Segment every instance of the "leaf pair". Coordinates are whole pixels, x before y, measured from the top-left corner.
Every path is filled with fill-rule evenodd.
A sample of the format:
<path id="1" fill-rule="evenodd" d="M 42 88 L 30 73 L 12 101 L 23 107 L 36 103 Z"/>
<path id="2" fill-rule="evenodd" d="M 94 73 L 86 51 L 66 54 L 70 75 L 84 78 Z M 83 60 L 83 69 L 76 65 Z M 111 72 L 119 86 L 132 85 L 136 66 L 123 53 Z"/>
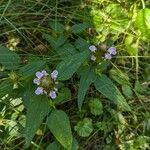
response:
<path id="1" fill-rule="evenodd" d="M 31 95 L 31 98 L 28 100 L 29 102 L 27 106 L 27 117 L 25 131 L 26 143 L 27 147 L 28 147 L 35 134 L 36 131 L 42 123 L 44 118 L 47 116 L 47 123 L 49 128 L 51 132 L 57 140 L 62 146 L 68 150 L 71 150 L 72 144 L 72 138 L 73 140 L 70 124 L 69 119 L 67 115 L 64 111 L 55 109 L 53 111 L 51 108 L 48 103 L 48 99 L 42 96 L 35 96 Z M 50 112 L 50 116 L 49 114 Z"/>
<path id="2" fill-rule="evenodd" d="M 124 110 L 126 111 L 130 111 L 131 110 L 125 99 L 122 95 L 121 93 L 114 84 L 107 76 L 103 74 L 99 76 L 97 75 L 96 74 L 94 68 L 90 68 L 86 70 L 81 76 L 79 87 L 78 94 L 78 106 L 80 111 L 86 94 L 91 84 L 94 83 L 95 88 L 101 93 L 109 99 L 114 103 L 116 104 Z"/>

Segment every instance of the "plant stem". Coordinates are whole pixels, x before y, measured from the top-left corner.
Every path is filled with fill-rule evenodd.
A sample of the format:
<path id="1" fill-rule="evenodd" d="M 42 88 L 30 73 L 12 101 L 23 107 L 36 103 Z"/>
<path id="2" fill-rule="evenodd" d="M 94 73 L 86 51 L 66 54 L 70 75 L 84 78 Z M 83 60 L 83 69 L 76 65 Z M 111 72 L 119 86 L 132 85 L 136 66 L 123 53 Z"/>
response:
<path id="1" fill-rule="evenodd" d="M 144 0 L 141 0 L 143 9 L 145 9 L 145 4 Z"/>

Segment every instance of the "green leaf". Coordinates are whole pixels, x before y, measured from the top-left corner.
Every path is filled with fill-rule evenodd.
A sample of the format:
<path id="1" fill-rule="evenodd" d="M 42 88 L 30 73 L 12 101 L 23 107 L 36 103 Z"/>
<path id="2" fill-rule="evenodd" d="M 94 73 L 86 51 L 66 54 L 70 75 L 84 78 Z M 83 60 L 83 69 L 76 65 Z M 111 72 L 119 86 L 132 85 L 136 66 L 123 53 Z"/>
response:
<path id="1" fill-rule="evenodd" d="M 77 132 L 79 136 L 83 137 L 87 137 L 92 133 L 93 129 L 92 120 L 89 118 L 84 118 L 83 121 L 79 121 L 75 127 L 74 128 L 76 132 Z"/>
<path id="2" fill-rule="evenodd" d="M 140 10 L 138 14 L 137 13 L 136 21 L 136 25 L 140 31 L 141 31 L 144 36 L 146 36 L 150 37 L 150 9 L 146 8 L 141 10 Z"/>
<path id="3" fill-rule="evenodd" d="M 100 75 L 102 76 L 99 76 L 96 80 L 94 84 L 95 84 L 96 89 L 109 99 L 120 107 L 125 111 L 131 111 L 130 107 L 126 101 L 125 99 L 117 88 L 111 80 L 105 75 Z"/>
<path id="4" fill-rule="evenodd" d="M 88 25 L 85 23 L 81 23 L 73 25 L 71 29 L 72 29 L 72 32 L 76 34 L 79 33 L 83 32 L 84 31 L 88 28 Z"/>
<path id="5" fill-rule="evenodd" d="M 67 80 L 72 77 L 72 76 L 78 69 L 84 61 L 88 58 L 89 54 L 89 52 L 88 51 L 84 51 L 84 52 L 76 54 L 71 57 L 68 57 L 63 60 L 63 61 L 58 64 L 57 69 L 59 73 L 58 79 L 61 80 Z"/>
<path id="6" fill-rule="evenodd" d="M 13 83 L 9 80 L 4 80 L 4 81 L 0 83 L 0 98 L 6 95 L 7 94 L 11 93 L 13 89 Z"/>
<path id="7" fill-rule="evenodd" d="M 1 63 L 4 67 L 5 65 L 5 68 L 9 70 L 13 70 L 17 69 L 20 65 L 21 60 L 18 54 L 14 52 L 13 52 L 8 49 L 4 47 L 0 46 L 0 65 Z"/>
<path id="8" fill-rule="evenodd" d="M 50 143 L 46 150 L 60 150 L 60 145 L 56 142 L 52 142 L 54 143 Z"/>
<path id="9" fill-rule="evenodd" d="M 144 120 L 144 133 L 145 135 L 150 137 L 150 118 L 148 118 Z"/>
<path id="10" fill-rule="evenodd" d="M 63 89 L 59 90 L 58 95 L 54 102 L 54 103 L 58 104 L 62 104 L 66 102 L 71 100 L 71 93 L 69 89 L 67 88 L 61 88 Z"/>
<path id="11" fill-rule="evenodd" d="M 71 56 L 77 53 L 76 49 L 75 48 L 71 43 L 67 42 L 66 43 L 57 49 L 56 50 L 57 53 L 63 57 Z"/>
<path id="12" fill-rule="evenodd" d="M 93 115 L 101 115 L 103 112 L 103 106 L 100 100 L 96 98 L 92 99 L 91 99 L 89 103 L 90 110 Z"/>
<path id="13" fill-rule="evenodd" d="M 67 42 L 67 37 L 62 34 L 60 36 L 56 37 L 52 37 L 52 36 L 47 34 L 43 34 L 43 36 L 51 45 L 55 50 L 57 49 L 64 44 L 65 44 L 66 40 Z"/>
<path id="14" fill-rule="evenodd" d="M 64 25 L 59 22 L 55 21 L 51 22 L 49 22 L 50 27 L 56 32 L 61 33 L 64 31 Z"/>
<path id="15" fill-rule="evenodd" d="M 81 112 L 82 103 L 83 105 L 84 98 L 88 89 L 91 84 L 95 81 L 96 77 L 94 68 L 89 68 L 86 70 L 85 71 L 81 76 L 80 83 L 79 83 L 78 98 L 78 107 Z"/>
<path id="16" fill-rule="evenodd" d="M 75 41 L 75 45 L 78 50 L 81 51 L 85 50 L 89 50 L 89 45 L 86 40 L 80 37 Z"/>
<path id="17" fill-rule="evenodd" d="M 122 72 L 122 71 L 115 69 L 111 69 L 109 72 L 110 77 L 114 80 L 121 85 L 128 84 L 129 84 L 129 78 L 127 74 Z"/>
<path id="18" fill-rule="evenodd" d="M 22 76 L 26 78 L 31 76 L 37 71 L 41 69 L 45 66 L 46 62 L 44 61 L 36 61 L 34 62 L 30 62 L 26 65 L 20 68 L 19 72 Z"/>
<path id="19" fill-rule="evenodd" d="M 48 126 L 50 130 L 57 140 L 59 141 L 62 146 L 68 150 L 71 150 L 72 144 L 72 139 L 73 141 L 72 135 L 69 119 L 67 115 L 64 111 L 60 110 L 53 110 L 48 118 Z"/>
<path id="20" fill-rule="evenodd" d="M 133 36 L 127 36 L 125 39 L 125 46 L 127 50 L 127 52 L 128 52 L 130 56 L 136 56 L 138 52 L 138 42 L 135 42 Z"/>
<path id="21" fill-rule="evenodd" d="M 52 143 L 50 143 L 46 150 L 61 150 L 61 147 L 59 143 L 55 141 Z M 72 149 L 70 150 L 78 150 L 79 149 L 79 145 L 76 139 L 74 138 L 73 137 Z"/>
<path id="22" fill-rule="evenodd" d="M 135 83 L 135 88 L 134 86 L 135 91 L 139 93 L 140 94 L 145 94 L 146 92 L 146 88 L 137 80 Z"/>
<path id="23" fill-rule="evenodd" d="M 73 137 L 72 149 L 70 150 L 79 150 L 79 145 L 76 139 L 74 138 Z"/>
<path id="24" fill-rule="evenodd" d="M 102 74 L 102 72 L 106 70 L 108 67 L 110 63 L 109 61 L 103 61 L 103 62 L 97 65 L 96 70 L 96 74 Z"/>
<path id="25" fill-rule="evenodd" d="M 43 120 L 50 111 L 51 109 L 49 107 L 48 101 L 46 97 L 42 96 L 37 96 L 33 95 L 34 93 L 30 95 L 30 99 L 26 99 L 26 102 L 27 100 L 29 104 L 27 106 L 27 117 L 25 129 L 26 144 L 28 147 L 30 143 L 35 134 L 36 131 L 41 124 Z"/>
<path id="26" fill-rule="evenodd" d="M 124 84 L 123 86 L 122 84 L 122 91 L 126 98 L 130 99 L 133 98 L 133 93 L 131 87 L 128 85 Z"/>

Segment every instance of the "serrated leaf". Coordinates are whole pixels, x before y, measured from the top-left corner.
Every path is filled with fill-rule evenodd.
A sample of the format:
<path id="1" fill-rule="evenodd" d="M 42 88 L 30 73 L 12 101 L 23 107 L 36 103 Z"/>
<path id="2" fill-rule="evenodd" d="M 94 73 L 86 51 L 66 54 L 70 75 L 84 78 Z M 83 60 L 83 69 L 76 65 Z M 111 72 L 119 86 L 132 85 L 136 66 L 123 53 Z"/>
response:
<path id="1" fill-rule="evenodd" d="M 120 107 L 125 111 L 131 111 L 131 109 L 129 105 L 128 104 L 125 99 L 117 88 L 111 80 L 105 75 L 103 75 L 99 76 L 96 80 L 95 83 L 94 83 L 97 90 L 109 99 Z"/>
<path id="2" fill-rule="evenodd" d="M 72 139 L 73 141 L 72 135 L 69 119 L 67 115 L 64 111 L 60 110 L 53 110 L 48 118 L 48 126 L 50 130 L 57 140 L 59 141 L 62 146 L 68 150 L 71 150 L 72 144 Z"/>
<path id="3" fill-rule="evenodd" d="M 77 132 L 79 136 L 83 137 L 87 137 L 92 133 L 93 129 L 92 120 L 89 118 L 84 118 L 83 120 L 78 122 L 76 126 L 74 128 L 76 132 Z"/>
<path id="4" fill-rule="evenodd" d="M 84 31 L 88 28 L 88 25 L 85 23 L 81 23 L 73 25 L 71 29 L 73 33 L 76 33 L 74 34 L 80 33 Z"/>
<path id="5" fill-rule="evenodd" d="M 68 57 L 66 58 L 61 62 L 57 65 L 57 69 L 59 73 L 58 79 L 61 80 L 67 80 L 72 77 L 72 76 L 78 69 L 84 61 L 88 58 L 89 54 L 89 52 L 88 51 L 84 51 L 84 52 L 76 54 L 71 57 Z"/>
<path id="6" fill-rule="evenodd" d="M 11 51 L 5 47 L 1 46 L 0 47 L 0 65 L 1 63 L 4 67 L 5 66 L 6 69 L 10 70 L 14 70 L 18 68 L 20 66 L 21 60 L 18 54 L 14 52 Z"/>
<path id="7" fill-rule="evenodd" d="M 89 87 L 95 80 L 96 78 L 96 76 L 94 68 L 89 68 L 86 70 L 85 71 L 81 76 L 79 85 L 78 96 L 78 107 L 81 112 L 82 103 L 83 105 L 84 98 Z"/>
<path id="8" fill-rule="evenodd" d="M 27 119 L 26 121 L 25 132 L 26 144 L 28 147 L 30 143 L 35 134 L 36 131 L 41 124 L 43 120 L 50 111 L 51 109 L 49 107 L 48 101 L 46 97 L 42 96 L 35 96 L 31 94 L 30 97 L 30 99 L 26 99 L 26 102 L 27 100 L 29 104 L 27 106 L 27 117 L 26 115 Z"/>
<path id="9" fill-rule="evenodd" d="M 138 14 L 137 13 L 136 21 L 136 25 L 140 31 L 141 31 L 144 36 L 146 36 L 150 37 L 150 9 L 146 8 L 141 10 L 140 10 Z"/>

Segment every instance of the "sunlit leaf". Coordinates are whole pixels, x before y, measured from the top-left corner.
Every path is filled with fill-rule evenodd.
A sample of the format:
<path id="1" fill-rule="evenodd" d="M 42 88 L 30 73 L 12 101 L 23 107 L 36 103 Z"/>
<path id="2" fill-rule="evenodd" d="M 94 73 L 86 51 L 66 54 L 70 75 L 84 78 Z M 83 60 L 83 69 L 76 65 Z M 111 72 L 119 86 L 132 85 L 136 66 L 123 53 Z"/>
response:
<path id="1" fill-rule="evenodd" d="M 149 8 L 145 8 L 145 9 L 140 10 L 138 14 L 137 13 L 136 21 L 136 25 L 140 31 L 141 31 L 144 36 L 146 36 L 150 37 L 150 9 Z"/>

